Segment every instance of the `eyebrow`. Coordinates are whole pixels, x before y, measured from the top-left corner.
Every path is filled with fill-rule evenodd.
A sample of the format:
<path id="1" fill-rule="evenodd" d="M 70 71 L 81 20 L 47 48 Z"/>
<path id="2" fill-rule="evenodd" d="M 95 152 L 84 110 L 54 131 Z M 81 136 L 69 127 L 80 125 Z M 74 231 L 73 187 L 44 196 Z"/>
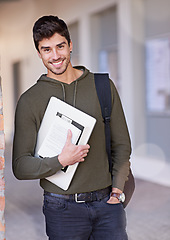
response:
<path id="1" fill-rule="evenodd" d="M 66 44 L 66 42 L 64 41 L 60 43 L 55 46 L 59 46 L 65 44 Z"/>
<path id="2" fill-rule="evenodd" d="M 41 46 L 41 49 L 49 49 L 51 47 L 49 46 Z M 60 43 L 55 46 L 60 46 L 64 44 L 66 44 L 66 42 L 64 41 Z"/>

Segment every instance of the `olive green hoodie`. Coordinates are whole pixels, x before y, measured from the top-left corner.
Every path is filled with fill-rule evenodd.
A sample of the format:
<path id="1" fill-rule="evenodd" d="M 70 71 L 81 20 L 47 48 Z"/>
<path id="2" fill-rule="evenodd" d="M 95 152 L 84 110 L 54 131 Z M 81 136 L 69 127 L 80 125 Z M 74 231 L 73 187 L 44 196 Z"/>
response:
<path id="1" fill-rule="evenodd" d="M 75 67 L 84 71 L 83 74 L 75 81 L 70 84 L 63 83 L 59 81 L 50 78 L 45 75 L 41 76 L 35 85 L 22 94 L 17 105 L 15 119 L 15 130 L 13 146 L 13 170 L 15 177 L 22 180 L 33 179 L 40 179 L 40 184 L 45 191 L 61 194 L 69 194 L 92 191 L 104 188 L 111 185 L 120 189 L 123 190 L 123 188 L 129 172 L 129 161 L 131 150 L 130 140 L 127 127 L 119 97 L 113 82 L 110 79 L 112 95 L 111 133 L 112 140 L 113 178 L 112 180 L 109 171 L 105 142 L 104 122 L 102 116 L 99 102 L 96 91 L 94 79 L 94 74 L 90 72 L 85 67 Z M 84 162 L 80 163 L 69 188 L 66 192 L 44 178 L 51 176 L 62 168 L 57 156 L 50 158 L 38 158 L 34 156 L 37 135 L 43 116 L 51 96 L 57 97 L 58 98 L 94 117 L 97 121 L 88 143 L 90 146 L 90 150 Z"/>

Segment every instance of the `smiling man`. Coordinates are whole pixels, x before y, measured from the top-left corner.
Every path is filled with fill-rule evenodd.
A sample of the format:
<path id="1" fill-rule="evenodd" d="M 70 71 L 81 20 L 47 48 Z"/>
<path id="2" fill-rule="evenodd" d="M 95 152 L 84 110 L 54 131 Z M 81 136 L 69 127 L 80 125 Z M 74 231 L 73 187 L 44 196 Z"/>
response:
<path id="1" fill-rule="evenodd" d="M 72 68 L 70 61 L 70 51 L 72 51 L 72 42 L 68 45 L 65 38 L 60 35 L 56 33 L 49 39 L 44 39 L 41 41 L 40 41 L 38 49 L 40 58 L 41 58 L 48 72 L 47 76 L 56 79 L 56 75 L 60 75 L 64 76 L 65 71 L 66 73 L 67 68 L 69 68 L 68 70 L 69 72 Z"/>
<path id="2" fill-rule="evenodd" d="M 50 240 L 127 240 L 125 211 L 121 202 L 123 189 L 129 173 L 129 161 L 131 150 L 130 139 L 124 115 L 119 97 L 113 82 L 110 80 L 112 96 L 111 131 L 112 157 L 113 163 L 112 178 L 109 169 L 105 141 L 105 128 L 96 91 L 94 79 L 94 74 L 84 67 L 80 66 L 73 67 L 70 60 L 70 55 L 72 51 L 72 44 L 67 26 L 64 21 L 55 16 L 43 16 L 35 22 L 33 29 L 33 35 L 34 41 L 38 54 L 47 70 L 47 74 L 43 74 L 34 85 L 23 94 L 20 98 L 17 105 L 15 119 L 15 131 L 13 147 L 13 170 L 14 174 L 17 178 L 23 180 L 40 179 L 40 184 L 44 191 L 44 199 L 43 212 L 45 216 L 46 224 L 46 231 Z M 39 130 L 45 111 L 49 101 L 52 96 L 56 97 L 92 116 L 97 120 L 95 127 L 89 140 L 88 144 L 78 146 L 71 143 L 72 133 L 68 131 L 67 139 L 64 147 L 59 155 L 53 157 L 39 158 L 34 156 L 38 130 Z M 45 178 L 51 176 L 63 168 L 74 163 L 80 163 L 69 188 L 65 191 Z"/>

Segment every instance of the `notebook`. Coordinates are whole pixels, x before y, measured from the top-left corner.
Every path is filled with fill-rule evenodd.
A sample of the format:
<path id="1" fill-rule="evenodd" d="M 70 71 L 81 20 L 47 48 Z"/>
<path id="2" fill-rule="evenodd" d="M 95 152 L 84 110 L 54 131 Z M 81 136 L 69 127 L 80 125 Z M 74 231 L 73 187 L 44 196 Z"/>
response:
<path id="1" fill-rule="evenodd" d="M 42 158 L 42 162 L 44 157 L 52 157 L 56 156 L 61 153 L 62 149 L 65 144 L 67 136 L 68 130 L 69 128 L 72 132 L 72 144 L 83 145 L 87 144 L 96 122 L 95 118 L 85 113 L 70 105 L 55 97 L 51 97 L 45 112 L 38 134 L 37 138 L 37 142 L 35 152 L 35 156 Z M 73 177 L 78 166 L 77 162 L 76 164 L 68 166 L 59 171 L 55 174 L 51 176 L 46 178 L 48 180 L 55 184 L 64 190 L 68 189 L 71 183 Z"/>

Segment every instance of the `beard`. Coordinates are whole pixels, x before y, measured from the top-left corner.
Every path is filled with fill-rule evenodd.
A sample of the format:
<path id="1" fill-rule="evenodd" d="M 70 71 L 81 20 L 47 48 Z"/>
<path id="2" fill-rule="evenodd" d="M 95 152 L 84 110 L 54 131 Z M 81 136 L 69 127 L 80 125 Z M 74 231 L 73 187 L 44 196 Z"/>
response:
<path id="1" fill-rule="evenodd" d="M 66 58 L 62 59 L 58 59 L 57 61 L 53 61 L 56 62 L 60 60 L 63 62 L 62 66 L 57 68 L 58 67 L 51 66 L 51 65 L 53 62 L 49 62 L 49 65 L 47 66 L 46 66 L 48 70 L 52 73 L 56 75 L 61 75 L 66 72 L 67 69 L 70 63 L 70 58 Z"/>

